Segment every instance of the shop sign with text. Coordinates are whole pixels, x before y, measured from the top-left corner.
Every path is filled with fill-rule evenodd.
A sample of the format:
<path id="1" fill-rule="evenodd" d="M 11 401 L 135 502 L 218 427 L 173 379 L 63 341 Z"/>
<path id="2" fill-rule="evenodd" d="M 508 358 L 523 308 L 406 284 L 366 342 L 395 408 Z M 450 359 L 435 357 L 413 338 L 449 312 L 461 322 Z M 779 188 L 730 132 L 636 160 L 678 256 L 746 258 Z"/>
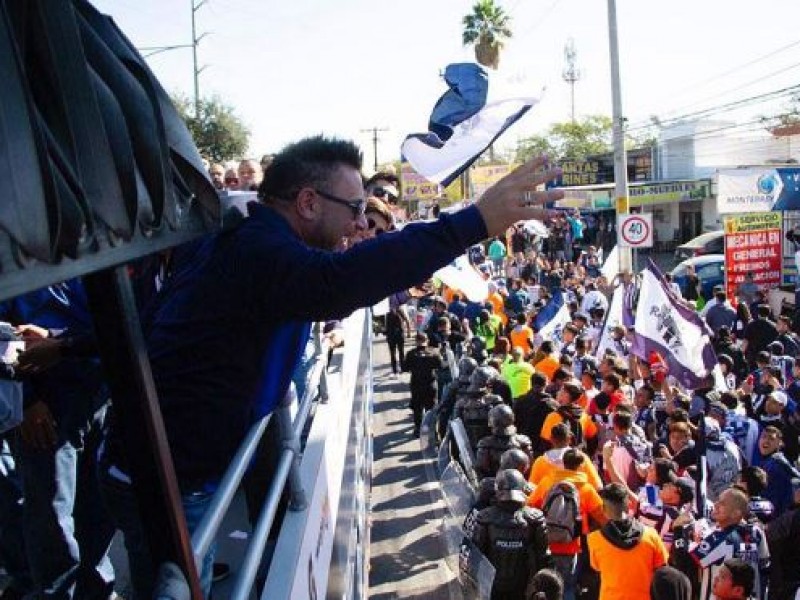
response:
<path id="1" fill-rule="evenodd" d="M 744 281 L 746 273 L 752 273 L 754 282 L 762 289 L 778 288 L 782 282 L 783 259 L 782 236 L 782 217 L 780 212 L 766 212 L 726 217 L 724 221 L 725 243 L 725 270 L 726 290 L 729 298 L 735 297 L 736 291 Z"/>

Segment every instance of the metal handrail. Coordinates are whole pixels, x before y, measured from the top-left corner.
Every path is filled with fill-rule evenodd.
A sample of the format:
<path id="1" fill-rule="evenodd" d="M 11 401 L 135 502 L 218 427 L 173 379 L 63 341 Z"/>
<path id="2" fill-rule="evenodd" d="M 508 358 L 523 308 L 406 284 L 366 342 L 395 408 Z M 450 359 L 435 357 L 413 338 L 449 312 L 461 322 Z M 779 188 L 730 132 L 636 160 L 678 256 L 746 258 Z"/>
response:
<path id="1" fill-rule="evenodd" d="M 318 396 L 318 387 L 327 389 L 326 370 L 329 344 L 320 341 L 320 323 L 312 330 L 316 340 L 314 363 L 310 371 L 303 397 L 299 404 L 294 421 L 291 416 L 291 407 L 298 401 L 293 383 L 273 414 L 265 416 L 252 425 L 230 464 L 207 510 L 192 536 L 192 549 L 196 565 L 200 570 L 203 559 L 214 540 L 271 418 L 276 418 L 282 447 L 277 469 L 266 496 L 265 503 L 248 546 L 231 598 L 247 599 L 256 577 L 268 535 L 276 514 L 281 495 L 288 479 L 290 497 L 289 510 L 302 510 L 306 508 L 305 494 L 300 482 L 299 468 L 300 458 L 300 436 L 310 413 L 313 402 Z"/>
<path id="2" fill-rule="evenodd" d="M 197 566 L 201 568 L 203 558 L 214 540 L 242 479 L 259 444 L 261 438 L 272 416 L 268 415 L 259 420 L 252 426 L 231 462 L 206 512 L 192 535 L 191 544 Z"/>

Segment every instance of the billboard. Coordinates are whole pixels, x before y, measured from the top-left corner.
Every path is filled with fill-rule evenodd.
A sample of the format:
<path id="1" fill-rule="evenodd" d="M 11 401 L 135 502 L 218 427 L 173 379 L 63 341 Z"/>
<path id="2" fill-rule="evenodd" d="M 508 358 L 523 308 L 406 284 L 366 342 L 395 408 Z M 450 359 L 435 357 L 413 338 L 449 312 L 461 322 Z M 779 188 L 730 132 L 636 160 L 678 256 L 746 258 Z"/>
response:
<path id="1" fill-rule="evenodd" d="M 800 167 L 756 167 L 752 168 L 719 170 L 717 175 L 718 179 L 718 213 L 723 214 L 731 214 L 770 211 L 771 210 L 800 210 Z"/>
<path id="2" fill-rule="evenodd" d="M 428 180 L 423 176 L 416 172 L 409 163 L 404 161 L 402 164 L 400 173 L 401 183 L 402 200 L 407 202 L 414 201 L 427 201 L 435 199 L 439 196 L 440 188 L 439 184 Z"/>
<path id="3" fill-rule="evenodd" d="M 783 265 L 782 230 L 782 216 L 780 212 L 761 212 L 726 217 L 724 221 L 725 243 L 725 271 L 726 291 L 729 298 L 734 298 L 739 285 L 744 282 L 746 273 L 752 273 L 754 282 L 762 289 L 778 288 L 782 283 Z"/>
<path id="4" fill-rule="evenodd" d="M 479 199 L 486 190 L 512 171 L 519 165 L 516 164 L 500 164 L 496 165 L 486 165 L 473 167 L 469 173 L 471 188 L 471 198 Z"/>

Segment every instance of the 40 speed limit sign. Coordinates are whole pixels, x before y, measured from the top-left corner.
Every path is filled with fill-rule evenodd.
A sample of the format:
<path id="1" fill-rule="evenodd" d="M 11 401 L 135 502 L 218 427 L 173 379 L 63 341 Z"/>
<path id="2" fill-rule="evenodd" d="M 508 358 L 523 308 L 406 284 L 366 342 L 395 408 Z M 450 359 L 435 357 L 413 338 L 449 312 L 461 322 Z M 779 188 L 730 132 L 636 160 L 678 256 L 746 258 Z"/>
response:
<path id="1" fill-rule="evenodd" d="M 649 248 L 653 246 L 653 238 L 652 213 L 641 213 L 639 214 L 617 214 L 617 221 L 618 242 L 621 247 L 642 248 Z"/>

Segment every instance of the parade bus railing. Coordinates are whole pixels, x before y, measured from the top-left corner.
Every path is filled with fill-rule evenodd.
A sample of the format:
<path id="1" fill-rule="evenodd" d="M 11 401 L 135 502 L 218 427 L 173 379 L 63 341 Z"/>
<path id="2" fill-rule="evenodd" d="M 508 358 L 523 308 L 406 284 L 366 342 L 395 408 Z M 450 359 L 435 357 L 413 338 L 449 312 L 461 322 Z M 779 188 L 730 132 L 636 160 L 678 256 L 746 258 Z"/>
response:
<path id="1" fill-rule="evenodd" d="M 328 379 L 328 344 L 320 342 L 320 327 L 315 327 L 316 351 L 304 394 L 298 403 L 293 386 L 273 415 L 265 417 L 253 425 L 228 468 L 208 510 L 192 537 L 192 546 L 198 570 L 205 554 L 215 539 L 271 417 L 276 420 L 281 442 L 281 457 L 238 573 L 230 599 L 237 600 L 250 598 L 282 494 L 286 490 L 289 496 L 289 510 L 282 521 L 261 597 L 272 599 L 316 598 L 326 589 L 328 597 L 365 599 L 367 587 L 369 485 L 372 459 L 371 433 L 369 427 L 372 399 L 371 329 L 363 310 L 344 322 L 347 343 L 340 363 L 339 376 L 333 385 Z M 316 408 L 305 444 L 301 449 L 301 438 L 312 409 Z M 181 571 L 167 570 L 164 575 L 173 579 Z M 164 594 L 161 599 L 180 600 L 184 597 Z M 329 385 L 336 389 L 332 401 L 328 402 Z M 173 583 L 171 587 L 161 583 L 164 589 L 183 589 Z"/>

